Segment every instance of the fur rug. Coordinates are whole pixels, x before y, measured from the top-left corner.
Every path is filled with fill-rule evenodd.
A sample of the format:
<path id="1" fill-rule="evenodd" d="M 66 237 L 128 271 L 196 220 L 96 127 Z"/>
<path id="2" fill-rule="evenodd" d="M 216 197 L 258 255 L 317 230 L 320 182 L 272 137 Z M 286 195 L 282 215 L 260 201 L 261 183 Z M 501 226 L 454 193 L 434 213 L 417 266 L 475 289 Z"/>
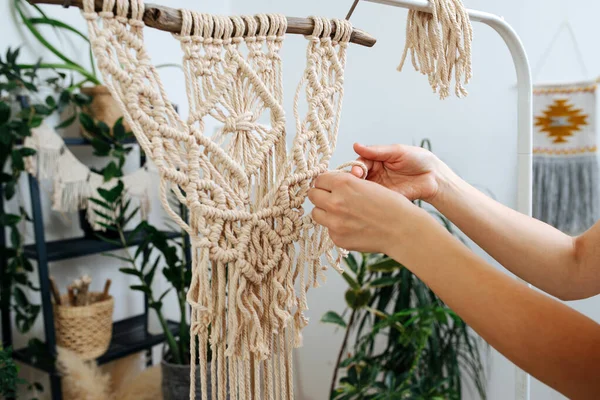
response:
<path id="1" fill-rule="evenodd" d="M 161 381 L 161 371 L 159 365 L 141 371 L 140 355 L 134 355 L 99 368 L 95 363 L 83 361 L 74 353 L 68 350 L 60 348 L 58 350 L 57 367 L 62 376 L 63 398 L 67 400 L 162 400 Z"/>

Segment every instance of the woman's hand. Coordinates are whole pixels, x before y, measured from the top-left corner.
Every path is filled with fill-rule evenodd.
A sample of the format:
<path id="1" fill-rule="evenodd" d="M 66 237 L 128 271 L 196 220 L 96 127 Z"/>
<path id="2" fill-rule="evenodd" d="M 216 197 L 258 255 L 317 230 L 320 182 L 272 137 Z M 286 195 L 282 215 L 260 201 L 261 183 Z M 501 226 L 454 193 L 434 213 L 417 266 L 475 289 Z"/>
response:
<path id="1" fill-rule="evenodd" d="M 328 228 L 330 237 L 337 246 L 350 250 L 366 252 L 380 252 L 385 253 L 400 242 L 407 244 L 406 238 L 410 236 L 410 229 L 418 225 L 416 218 L 423 212 L 406 198 L 378 184 L 360 179 L 348 173 L 340 172 L 330 172 L 321 175 L 315 179 L 315 188 L 311 189 L 308 194 L 309 199 L 315 206 L 312 213 L 314 221 Z"/>
<path id="2" fill-rule="evenodd" d="M 437 195 L 446 178 L 452 175 L 451 170 L 433 154 L 429 151 L 422 148 L 397 144 L 393 145 L 367 146 L 356 143 L 353 150 L 360 156 L 358 160 L 366 164 L 369 170 L 367 179 L 399 193 L 411 200 L 420 199 L 431 203 Z M 352 174 L 358 177 L 362 176 L 363 171 L 358 167 L 353 167 Z"/>

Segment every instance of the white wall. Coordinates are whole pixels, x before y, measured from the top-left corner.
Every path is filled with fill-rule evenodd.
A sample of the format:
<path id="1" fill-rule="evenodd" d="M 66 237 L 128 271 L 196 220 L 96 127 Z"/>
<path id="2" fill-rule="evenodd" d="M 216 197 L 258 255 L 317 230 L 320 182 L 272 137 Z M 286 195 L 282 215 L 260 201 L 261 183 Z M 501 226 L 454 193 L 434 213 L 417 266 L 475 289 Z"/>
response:
<path id="1" fill-rule="evenodd" d="M 516 194 L 515 74 L 509 54 L 500 38 L 488 27 L 475 25 L 474 60 L 474 78 L 469 88 L 470 96 L 463 100 L 451 99 L 441 102 L 431 92 L 426 79 L 408 68 L 402 74 L 394 71 L 403 49 L 406 11 L 362 2 L 353 17 L 354 24 L 376 36 L 379 42 L 373 49 L 351 46 L 346 74 L 346 96 L 338 149 L 331 165 L 337 165 L 354 157 L 351 146 L 354 141 L 370 143 L 417 143 L 424 137 L 432 139 L 434 151 L 469 182 L 488 189 L 503 203 L 514 206 Z M 583 0 L 560 1 L 508 0 L 501 2 L 466 0 L 467 6 L 503 15 L 521 36 L 534 66 L 564 18 L 570 18 L 583 51 L 588 70 L 592 73 L 600 68 L 600 57 L 596 51 L 596 39 L 600 34 L 596 18 L 600 10 L 600 3 Z M 298 398 L 319 400 L 326 398 L 333 365 L 341 340 L 341 333 L 319 323 L 320 316 L 329 309 L 342 310 L 345 284 L 334 272 L 330 272 L 327 284 L 311 292 L 309 298 L 311 323 L 305 331 L 304 348 L 297 352 Z M 266 12 L 279 12 L 292 16 L 323 15 L 333 17 L 344 17 L 351 0 L 292 0 L 166 1 L 159 3 L 182 7 L 193 7 L 207 12 L 240 14 Z M 537 78 L 544 81 L 576 79 L 583 78 L 568 36 L 563 34 L 550 56 L 546 66 Z M 91 272 L 98 283 L 115 274 L 118 266 L 112 261 L 99 256 L 53 264 L 50 272 L 61 279 L 71 278 L 85 271 Z M 284 48 L 286 107 L 290 110 L 292 94 L 303 68 L 305 39 L 296 36 L 287 38 Z M 501 356 L 492 354 L 489 390 L 489 400 L 511 399 L 514 391 L 514 372 L 510 364 Z M 179 46 L 168 34 L 148 31 L 147 36 L 155 63 L 180 62 Z M 3 34 L 0 38 L 0 50 L 26 42 L 22 34 L 10 19 L 8 1 L 2 1 L 0 7 Z M 113 285 L 113 293 L 119 297 L 114 318 L 118 319 L 139 311 L 137 297 L 129 292 L 125 280 Z M 77 233 L 70 227 L 77 220 L 72 216 L 62 217 L 46 211 L 48 238 L 67 237 Z M 165 83 L 175 102 L 184 105 L 185 99 L 179 70 L 163 70 Z M 600 321 L 600 299 L 570 303 L 575 308 Z M 84 23 L 77 11 L 46 7 L 50 14 L 82 27 Z M 562 398 L 541 384 L 535 382 L 531 399 L 558 399 Z M 43 53 L 35 45 L 28 54 L 33 59 Z M 163 217 L 157 210 L 152 218 L 159 222 Z M 289 132 L 294 131 L 289 111 Z"/>
<path id="2" fill-rule="evenodd" d="M 361 1 L 352 19 L 354 25 L 374 35 L 379 41 L 373 49 L 351 46 L 346 71 L 345 102 L 338 146 L 332 165 L 337 165 L 354 157 L 351 146 L 355 140 L 370 144 L 389 143 L 418 143 L 423 137 L 432 139 L 434 151 L 470 183 L 489 189 L 501 202 L 514 207 L 516 203 L 516 79 L 509 53 L 499 36 L 488 27 L 476 24 L 473 53 L 474 77 L 469 87 L 470 96 L 464 100 L 451 99 L 441 102 L 431 92 L 426 78 L 415 73 L 410 65 L 402 74 L 395 71 L 403 49 L 406 11 Z M 522 38 L 534 67 L 564 18 L 570 18 L 584 55 L 588 70 L 592 73 L 600 68 L 600 55 L 597 51 L 596 39 L 600 33 L 595 17 L 600 10 L 600 3 L 585 0 L 561 1 L 508 0 L 495 2 L 480 0 L 465 0 L 467 6 L 502 15 L 511 23 Z M 320 316 L 329 309 L 342 310 L 345 283 L 331 270 L 327 284 L 311 292 L 309 299 L 311 323 L 305 330 L 304 348 L 298 352 L 298 367 L 303 399 L 325 399 L 331 378 L 332 366 L 341 342 L 341 333 L 319 323 Z M 353 1 L 347 0 L 252 0 L 232 0 L 232 9 L 235 14 L 277 12 L 292 16 L 320 15 L 343 18 Z M 544 81 L 578 79 L 584 78 L 567 34 L 559 38 L 538 78 Z M 293 91 L 303 68 L 305 40 L 301 37 L 289 37 L 284 47 L 286 105 L 289 111 Z M 514 385 L 514 372 L 512 367 L 501 355 L 493 354 L 489 387 L 489 400 L 513 399 Z M 600 321 L 600 298 L 571 303 L 575 308 Z M 532 399 L 557 399 L 562 398 L 540 383 L 533 383 Z M 289 130 L 293 133 L 293 126 L 289 120 Z"/>

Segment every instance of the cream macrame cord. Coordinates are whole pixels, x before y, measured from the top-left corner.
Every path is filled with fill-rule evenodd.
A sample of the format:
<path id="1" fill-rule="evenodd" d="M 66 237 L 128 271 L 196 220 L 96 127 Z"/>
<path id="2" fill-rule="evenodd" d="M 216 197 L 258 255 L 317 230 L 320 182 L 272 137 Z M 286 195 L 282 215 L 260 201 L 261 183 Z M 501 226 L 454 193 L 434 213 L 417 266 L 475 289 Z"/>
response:
<path id="1" fill-rule="evenodd" d="M 471 53 L 471 46 L 473 34 L 469 16 L 461 0 L 429 0 L 431 12 L 409 10 L 406 28 L 406 43 L 398 71 L 402 70 L 409 53 L 415 69 L 428 77 L 434 93 L 439 93 L 441 99 L 448 98 L 453 74 L 455 81 L 455 92 L 457 97 L 463 97 L 468 95 L 464 85 L 468 84 L 472 76 Z"/>
<path id="2" fill-rule="evenodd" d="M 314 178 L 327 170 L 336 143 L 340 122 L 346 52 L 352 29 L 348 21 L 312 17 L 316 28 L 308 38 L 306 68 L 294 98 L 295 135 L 290 151 L 286 146 L 286 122 L 283 104 L 281 49 L 287 25 L 284 15 L 268 15 L 223 17 L 182 10 L 182 32 L 175 36 L 181 44 L 189 111 L 187 120 L 183 120 L 173 109 L 158 75 L 143 45 L 143 3 L 139 0 L 105 0 L 99 26 L 93 0 L 84 0 L 84 15 L 88 22 L 91 42 L 104 80 L 145 152 L 151 157 L 159 170 L 161 201 L 169 214 L 190 236 L 193 250 L 192 281 L 187 299 L 191 307 L 191 400 L 197 392 L 206 400 L 210 389 L 211 399 L 294 399 L 292 349 L 301 345 L 301 331 L 307 323 L 304 313 L 308 308 L 306 292 L 324 278 L 322 257 L 339 270 L 343 249 L 333 254 L 334 246 L 324 228 L 314 224 L 303 206 Z M 189 221 L 184 221 L 170 206 L 167 200 L 172 191 L 189 210 Z M 207 117 L 218 121 L 222 127 L 211 137 L 204 132 Z M 196 353 L 199 360 L 200 388 L 196 387 Z M 306 111 L 300 113 L 300 105 L 306 101 Z M 213 359 L 207 359 L 209 344 Z"/>

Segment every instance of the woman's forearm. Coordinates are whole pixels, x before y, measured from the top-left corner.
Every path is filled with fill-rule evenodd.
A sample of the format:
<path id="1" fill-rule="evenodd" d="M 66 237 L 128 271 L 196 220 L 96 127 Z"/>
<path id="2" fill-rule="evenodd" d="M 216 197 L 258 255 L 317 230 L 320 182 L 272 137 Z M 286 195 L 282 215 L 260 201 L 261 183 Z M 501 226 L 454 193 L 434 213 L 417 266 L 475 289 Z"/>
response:
<path id="1" fill-rule="evenodd" d="M 600 390 L 600 382 L 597 378 L 596 368 L 600 361 L 600 326 L 586 317 L 494 269 L 452 237 L 431 218 L 423 217 L 421 223 L 411 229 L 411 238 L 418 241 L 413 245 L 403 244 L 389 249 L 388 254 L 408 267 L 427 284 L 480 335 L 491 345 L 517 365 L 545 383 L 573 399 L 596 398 Z M 541 262 L 531 267 L 543 268 Z M 401 239 L 406 241 L 407 236 L 403 234 Z"/>
<path id="2" fill-rule="evenodd" d="M 550 294 L 566 300 L 588 297 L 598 292 L 598 281 L 592 281 L 591 276 L 587 276 L 582 264 L 576 240 L 544 223 L 519 213 L 493 200 L 451 173 L 443 181 L 438 195 L 433 199 L 432 204 L 455 224 L 468 236 L 502 265 L 523 279 Z"/>

